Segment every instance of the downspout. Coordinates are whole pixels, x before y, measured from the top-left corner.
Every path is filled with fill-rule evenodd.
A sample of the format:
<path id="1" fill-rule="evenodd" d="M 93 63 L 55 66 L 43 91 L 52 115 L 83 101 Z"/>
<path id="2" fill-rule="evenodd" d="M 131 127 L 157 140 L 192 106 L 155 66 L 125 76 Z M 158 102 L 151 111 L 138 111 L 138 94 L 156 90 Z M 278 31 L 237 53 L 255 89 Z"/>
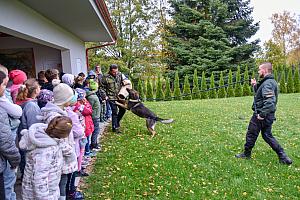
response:
<path id="1" fill-rule="evenodd" d="M 87 70 L 89 67 L 88 52 L 88 51 L 92 49 L 97 49 L 102 48 L 108 46 L 115 45 L 116 43 L 115 39 L 113 42 L 104 43 L 103 45 L 94 46 L 92 47 L 86 48 L 86 58 Z"/>

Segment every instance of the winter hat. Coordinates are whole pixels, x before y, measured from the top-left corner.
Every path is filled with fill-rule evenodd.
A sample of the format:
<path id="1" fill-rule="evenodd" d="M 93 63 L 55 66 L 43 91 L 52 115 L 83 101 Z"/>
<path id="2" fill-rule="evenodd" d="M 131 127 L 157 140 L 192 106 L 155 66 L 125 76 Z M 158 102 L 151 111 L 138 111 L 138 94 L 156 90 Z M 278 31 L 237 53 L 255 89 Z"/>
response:
<path id="1" fill-rule="evenodd" d="M 73 86 L 74 84 L 74 79 L 75 79 L 74 75 L 70 74 L 64 74 L 62 77 L 62 82 L 70 86 Z"/>
<path id="2" fill-rule="evenodd" d="M 48 102 L 52 102 L 54 100 L 53 93 L 52 91 L 46 89 L 42 89 L 37 97 L 37 100 L 40 102 L 46 103 Z"/>
<path id="3" fill-rule="evenodd" d="M 92 70 L 90 70 L 88 74 L 87 80 L 88 79 L 95 79 L 96 77 L 96 73 Z"/>
<path id="4" fill-rule="evenodd" d="M 98 83 L 92 79 L 90 79 L 89 82 L 89 87 L 91 91 L 95 91 L 98 90 Z"/>
<path id="5" fill-rule="evenodd" d="M 86 95 L 86 91 L 80 88 L 76 88 L 75 91 L 77 92 L 78 96 L 78 100 L 83 100 L 84 99 Z"/>
<path id="6" fill-rule="evenodd" d="M 60 80 L 56 79 L 54 79 L 53 81 L 52 79 L 52 84 L 54 87 L 53 92 L 54 98 L 54 102 L 52 102 L 56 105 L 63 105 L 68 102 L 70 102 L 74 95 L 74 92 L 72 88 L 66 84 L 64 83 L 60 83 Z"/>
<path id="7" fill-rule="evenodd" d="M 27 80 L 27 75 L 21 70 L 13 70 L 9 73 L 9 78 L 14 82 L 12 83 L 16 85 L 23 84 L 24 81 Z"/>

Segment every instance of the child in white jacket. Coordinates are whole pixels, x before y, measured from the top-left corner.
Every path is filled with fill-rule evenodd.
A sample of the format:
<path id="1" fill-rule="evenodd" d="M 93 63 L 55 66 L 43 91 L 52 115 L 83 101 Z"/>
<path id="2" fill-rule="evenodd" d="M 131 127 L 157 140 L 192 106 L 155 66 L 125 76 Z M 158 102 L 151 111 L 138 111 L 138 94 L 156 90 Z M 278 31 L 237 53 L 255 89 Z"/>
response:
<path id="1" fill-rule="evenodd" d="M 72 122 L 70 118 L 65 116 L 59 116 L 52 119 L 49 124 L 37 123 L 32 125 L 29 130 L 25 129 L 21 131 L 22 137 L 19 144 L 20 148 L 27 151 L 26 158 L 26 164 L 22 184 L 22 200 L 31 200 L 33 199 L 38 200 L 55 200 L 59 199 L 60 195 L 59 183 L 61 177 L 63 161 L 63 155 L 72 154 L 73 150 L 70 146 L 65 146 L 71 148 L 63 148 L 64 144 L 63 139 L 68 137 L 72 127 Z"/>

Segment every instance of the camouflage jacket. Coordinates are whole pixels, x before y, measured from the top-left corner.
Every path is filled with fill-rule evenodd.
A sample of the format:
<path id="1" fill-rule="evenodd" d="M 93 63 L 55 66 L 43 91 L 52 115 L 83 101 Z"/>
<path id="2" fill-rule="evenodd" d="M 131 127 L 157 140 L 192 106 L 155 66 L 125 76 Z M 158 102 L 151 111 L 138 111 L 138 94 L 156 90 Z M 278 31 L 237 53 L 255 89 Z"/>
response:
<path id="1" fill-rule="evenodd" d="M 256 107 L 256 113 L 260 115 L 260 116 L 264 118 L 270 113 L 275 113 L 278 97 L 278 88 L 277 83 L 274 78 L 271 74 L 265 77 L 255 86 L 256 94 L 254 98 L 254 102 L 252 108 L 255 112 L 255 105 Z"/>
<path id="2" fill-rule="evenodd" d="M 106 96 L 110 99 L 108 100 L 117 100 L 117 96 L 123 84 L 123 80 L 126 80 L 127 78 L 125 75 L 119 72 L 115 77 L 110 74 L 106 74 L 102 77 L 99 89 L 100 95 L 103 100 Z"/>

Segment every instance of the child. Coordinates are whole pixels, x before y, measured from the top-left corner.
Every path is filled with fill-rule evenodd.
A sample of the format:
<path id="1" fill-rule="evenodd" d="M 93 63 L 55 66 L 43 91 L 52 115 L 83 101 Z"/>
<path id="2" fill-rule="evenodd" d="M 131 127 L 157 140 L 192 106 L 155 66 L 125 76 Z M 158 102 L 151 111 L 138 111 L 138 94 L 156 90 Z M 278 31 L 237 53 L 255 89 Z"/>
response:
<path id="1" fill-rule="evenodd" d="M 12 70 L 9 74 L 9 78 L 12 80 L 13 84 L 10 88 L 11 93 L 11 97 L 12 97 L 14 103 L 16 103 L 16 100 L 18 92 L 20 87 L 24 82 L 25 81 L 27 80 L 27 76 L 26 76 L 25 72 L 24 72 L 21 70 Z"/>
<path id="2" fill-rule="evenodd" d="M 98 89 L 98 83 L 92 79 L 89 79 L 88 81 L 88 85 L 89 89 L 86 93 L 86 97 L 90 104 L 91 104 L 93 112 L 92 114 L 92 118 L 94 126 L 94 130 L 91 137 L 91 146 L 90 144 L 91 149 L 100 150 L 101 148 L 98 143 L 98 136 L 100 132 L 100 105 L 101 107 L 99 99 L 96 94 L 96 93 Z"/>
<path id="3" fill-rule="evenodd" d="M 90 153 L 89 142 L 90 144 L 91 136 L 92 132 L 93 134 L 94 129 L 94 125 L 92 117 L 93 110 L 91 104 L 86 100 L 85 95 L 86 97 L 86 93 L 83 89 L 77 88 L 76 90 L 78 94 L 78 100 L 74 107 L 74 112 L 79 111 L 82 115 L 84 117 L 85 131 L 85 135 L 88 141 L 85 150 L 86 155 Z"/>
<path id="4" fill-rule="evenodd" d="M 60 146 L 63 138 L 67 138 L 72 128 L 72 122 L 70 118 L 63 116 L 59 116 L 52 119 L 49 124 L 37 123 L 31 126 L 29 130 L 25 129 L 21 131 L 22 138 L 19 144 L 20 148 L 27 151 L 26 158 L 26 165 L 23 178 L 22 187 L 22 200 L 43 199 L 59 199 L 60 195 L 59 184 L 62 170 L 63 160 L 63 154 L 67 155 L 72 153 L 72 148 L 66 148 L 62 150 Z"/>
<path id="5" fill-rule="evenodd" d="M 54 98 L 53 96 L 53 92 L 49 90 L 46 89 L 42 89 L 37 97 L 37 101 L 40 108 L 46 107 L 44 106 L 49 102 L 53 102 Z"/>

